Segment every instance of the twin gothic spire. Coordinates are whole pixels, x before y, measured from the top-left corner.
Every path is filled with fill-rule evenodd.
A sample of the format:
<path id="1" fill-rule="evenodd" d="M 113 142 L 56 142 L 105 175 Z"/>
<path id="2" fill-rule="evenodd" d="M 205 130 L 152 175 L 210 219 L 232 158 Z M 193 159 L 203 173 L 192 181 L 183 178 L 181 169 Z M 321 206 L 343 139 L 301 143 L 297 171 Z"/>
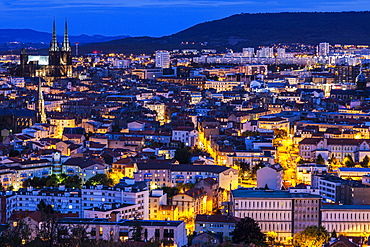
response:
<path id="1" fill-rule="evenodd" d="M 52 51 L 56 52 L 60 50 L 57 40 L 56 29 L 56 25 L 55 18 L 53 22 L 52 40 L 50 44 L 49 52 L 50 51 Z M 71 51 L 71 48 L 68 36 L 68 27 L 67 20 L 65 20 L 64 39 L 62 44 L 61 51 Z"/>

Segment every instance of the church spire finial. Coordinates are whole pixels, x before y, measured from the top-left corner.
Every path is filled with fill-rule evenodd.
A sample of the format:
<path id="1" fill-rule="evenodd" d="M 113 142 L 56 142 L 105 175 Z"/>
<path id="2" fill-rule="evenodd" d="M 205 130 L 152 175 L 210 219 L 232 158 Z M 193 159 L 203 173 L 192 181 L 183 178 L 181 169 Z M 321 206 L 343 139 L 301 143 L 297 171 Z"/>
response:
<path id="1" fill-rule="evenodd" d="M 52 40 L 50 44 L 50 51 L 59 51 L 58 43 L 57 41 L 56 28 L 56 24 L 55 19 L 54 17 L 53 25 Z"/>
<path id="2" fill-rule="evenodd" d="M 71 47 L 69 41 L 68 32 L 68 28 L 67 17 L 65 20 L 64 38 L 64 40 L 62 46 L 62 51 L 71 51 Z"/>

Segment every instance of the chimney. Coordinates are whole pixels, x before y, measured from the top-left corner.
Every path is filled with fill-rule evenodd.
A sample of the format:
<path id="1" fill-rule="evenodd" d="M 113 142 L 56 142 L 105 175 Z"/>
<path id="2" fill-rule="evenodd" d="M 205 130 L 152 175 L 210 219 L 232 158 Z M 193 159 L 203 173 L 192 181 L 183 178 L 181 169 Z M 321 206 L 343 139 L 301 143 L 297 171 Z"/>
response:
<path id="1" fill-rule="evenodd" d="M 117 216 L 118 212 L 113 212 L 110 214 L 110 218 L 107 220 L 110 222 L 117 222 Z"/>

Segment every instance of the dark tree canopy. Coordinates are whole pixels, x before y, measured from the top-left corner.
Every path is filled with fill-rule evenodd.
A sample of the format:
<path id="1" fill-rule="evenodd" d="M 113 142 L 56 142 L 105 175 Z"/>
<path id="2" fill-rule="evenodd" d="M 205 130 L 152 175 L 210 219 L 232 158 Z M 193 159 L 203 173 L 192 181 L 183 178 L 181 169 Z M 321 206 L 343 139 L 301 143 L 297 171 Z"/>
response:
<path id="1" fill-rule="evenodd" d="M 86 185 L 89 186 L 93 185 L 94 186 L 100 184 L 104 185 L 105 186 L 113 186 L 113 180 L 110 178 L 105 174 L 96 174 L 96 175 L 90 178 L 86 181 Z"/>
<path id="2" fill-rule="evenodd" d="M 349 155 L 345 156 L 345 158 L 344 163 L 346 167 L 354 167 L 355 165 L 355 164 L 351 155 Z"/>
<path id="3" fill-rule="evenodd" d="M 134 225 L 130 231 L 132 231 L 132 236 L 130 240 L 137 241 L 142 241 L 142 237 L 143 233 L 142 234 L 143 228 L 140 224 L 139 221 L 135 221 L 135 224 Z"/>
<path id="4" fill-rule="evenodd" d="M 307 246 L 312 247 L 320 247 L 324 244 L 329 240 L 329 234 L 325 228 L 321 226 L 309 226 L 304 230 L 295 234 L 293 241 L 294 241 L 294 246 L 305 247 Z"/>
<path id="5" fill-rule="evenodd" d="M 176 150 L 175 155 L 175 159 L 181 164 L 189 164 L 191 160 L 191 153 L 189 148 L 187 147 L 183 147 L 185 148 L 178 149 Z"/>
<path id="6" fill-rule="evenodd" d="M 265 234 L 262 233 L 260 228 L 258 224 L 254 219 L 247 217 L 242 219 L 241 220 L 241 221 L 237 223 L 235 228 L 233 232 L 231 233 L 232 237 L 232 241 L 235 243 L 244 243 L 248 244 L 253 243 L 258 244 L 256 243 L 262 244 L 265 240 Z"/>
<path id="7" fill-rule="evenodd" d="M 321 156 L 323 155 L 319 154 L 316 159 L 316 164 L 319 164 L 324 165 L 325 163 L 325 159 Z"/>
<path id="8" fill-rule="evenodd" d="M 370 158 L 366 155 L 360 163 L 361 166 L 365 168 L 369 166 Z"/>
<path id="9" fill-rule="evenodd" d="M 44 202 L 46 201 L 42 200 L 41 200 L 39 204 L 37 204 L 37 211 L 39 211 L 44 214 L 48 215 L 52 215 L 55 212 L 52 206 Z"/>

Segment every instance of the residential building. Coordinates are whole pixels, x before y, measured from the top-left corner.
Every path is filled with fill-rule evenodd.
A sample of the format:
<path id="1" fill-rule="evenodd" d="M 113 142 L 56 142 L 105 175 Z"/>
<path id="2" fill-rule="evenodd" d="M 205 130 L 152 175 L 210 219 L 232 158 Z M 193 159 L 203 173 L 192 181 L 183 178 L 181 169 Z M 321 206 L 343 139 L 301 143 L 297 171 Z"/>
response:
<path id="1" fill-rule="evenodd" d="M 235 226 L 240 220 L 239 218 L 229 215 L 206 215 L 198 214 L 195 219 L 195 232 L 196 234 L 200 234 L 205 232 L 209 232 L 221 235 L 225 240 L 227 239 L 231 240 L 232 237 L 231 232 L 235 230 Z"/>
<path id="2" fill-rule="evenodd" d="M 320 211 L 321 197 L 317 195 L 291 193 L 287 191 L 261 190 L 243 189 L 232 190 L 233 213 L 235 217 L 243 218 L 246 217 L 250 217 L 258 222 L 262 232 L 267 233 L 265 232 L 273 231 L 277 233 L 277 241 L 287 242 L 294 234 L 305 229 L 308 226 L 314 225 L 319 226 L 320 224 Z"/>
<path id="3" fill-rule="evenodd" d="M 158 68 L 169 68 L 170 66 L 170 53 L 168 51 L 162 50 L 158 50 L 160 51 L 156 51 L 155 56 L 155 66 Z"/>
<path id="4" fill-rule="evenodd" d="M 185 223 L 182 221 L 164 221 L 142 220 L 117 220 L 114 216 L 108 219 L 90 218 L 65 218 L 59 221 L 59 225 L 68 227 L 68 234 L 71 234 L 74 228 L 87 227 L 87 231 L 92 233 L 91 239 L 101 240 L 126 241 L 132 238 L 133 231 L 130 230 L 138 223 L 142 228 L 142 240 L 147 241 L 151 240 L 158 241 L 164 240 L 176 246 L 186 246 L 187 242 L 187 236 L 185 228 Z"/>

